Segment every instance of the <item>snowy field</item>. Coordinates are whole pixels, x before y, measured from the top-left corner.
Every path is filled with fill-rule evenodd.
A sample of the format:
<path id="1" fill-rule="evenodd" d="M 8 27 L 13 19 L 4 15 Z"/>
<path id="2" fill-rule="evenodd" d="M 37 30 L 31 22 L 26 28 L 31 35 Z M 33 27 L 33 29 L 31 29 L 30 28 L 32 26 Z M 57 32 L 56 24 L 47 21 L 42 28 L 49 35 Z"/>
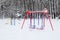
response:
<path id="1" fill-rule="evenodd" d="M 23 27 L 23 29 L 21 29 L 21 25 L 22 25 L 23 19 L 20 19 L 18 20 L 17 19 L 15 20 L 15 25 L 14 25 L 14 20 L 12 20 L 12 25 L 11 25 L 11 19 L 9 18 L 9 19 L 0 19 L 0 40 L 60 40 L 60 20 L 59 19 L 51 19 L 53 25 L 54 31 L 52 31 L 50 24 L 47 18 L 45 23 L 45 27 L 44 30 L 33 30 L 33 29 L 31 29 L 29 27 L 30 26 L 30 23 L 29 23 L 30 22 L 29 19 L 27 19 Z M 37 21 L 36 22 L 35 24 L 36 24 L 37 27 L 39 26 L 37 25 Z M 37 19 L 34 19 L 37 20 Z M 40 19 L 41 20 L 41 19 Z M 40 21 L 41 22 L 41 21 Z M 41 23 L 40 23 L 41 24 Z M 40 27 L 40 26 L 39 27 Z"/>

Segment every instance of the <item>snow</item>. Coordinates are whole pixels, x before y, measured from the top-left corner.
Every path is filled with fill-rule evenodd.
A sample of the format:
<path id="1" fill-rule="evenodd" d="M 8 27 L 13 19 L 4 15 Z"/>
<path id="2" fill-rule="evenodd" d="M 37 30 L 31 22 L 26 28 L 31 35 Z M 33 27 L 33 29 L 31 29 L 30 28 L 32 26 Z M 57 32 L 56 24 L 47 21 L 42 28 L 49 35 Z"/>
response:
<path id="1" fill-rule="evenodd" d="M 15 25 L 14 25 L 14 20 L 12 20 L 12 22 L 13 24 L 11 25 L 11 19 L 9 18 L 8 19 L 0 19 L 0 40 L 60 40 L 60 20 L 59 19 L 51 19 L 53 25 L 54 31 L 53 32 L 50 25 L 48 19 L 46 19 L 46 22 L 45 22 L 46 24 L 45 24 L 45 27 L 44 30 L 36 30 L 36 29 L 31 29 L 29 27 L 30 26 L 30 22 L 29 19 L 26 19 L 24 26 L 23 26 L 23 29 L 21 29 L 21 26 L 23 22 L 23 19 L 20 19 L 18 20 L 17 19 L 15 20 Z M 40 27 L 41 25 L 40 25 L 39 26 L 37 25 L 37 19 L 35 19 L 36 20 L 36 23 L 35 23 L 37 27 Z M 41 19 L 40 19 L 41 20 Z M 41 21 L 40 22 L 41 22 Z M 40 24 L 41 24 L 41 23 Z"/>

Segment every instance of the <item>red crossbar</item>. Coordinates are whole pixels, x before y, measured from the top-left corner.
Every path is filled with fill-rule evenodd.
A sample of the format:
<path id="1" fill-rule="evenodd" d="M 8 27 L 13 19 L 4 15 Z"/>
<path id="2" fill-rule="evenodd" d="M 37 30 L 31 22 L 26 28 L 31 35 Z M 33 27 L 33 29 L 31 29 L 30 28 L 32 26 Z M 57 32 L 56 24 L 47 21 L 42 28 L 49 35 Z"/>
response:
<path id="1" fill-rule="evenodd" d="M 26 11 L 26 14 L 30 15 L 32 13 L 33 14 L 37 13 L 41 14 L 39 13 L 48 14 L 48 10 L 45 8 L 44 10 L 40 11 L 28 11 L 30 10 Z"/>

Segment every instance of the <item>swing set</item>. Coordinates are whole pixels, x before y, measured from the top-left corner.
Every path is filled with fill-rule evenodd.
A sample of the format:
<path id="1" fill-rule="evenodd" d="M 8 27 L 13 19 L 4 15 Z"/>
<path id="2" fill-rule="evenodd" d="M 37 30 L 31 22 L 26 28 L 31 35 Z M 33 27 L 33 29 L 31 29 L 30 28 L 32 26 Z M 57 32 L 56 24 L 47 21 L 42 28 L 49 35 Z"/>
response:
<path id="1" fill-rule="evenodd" d="M 46 16 L 48 16 L 48 18 L 52 31 L 54 30 L 52 23 L 50 19 L 50 17 L 48 13 L 48 11 L 45 7 L 42 11 L 29 11 L 29 10 L 25 12 L 26 14 L 24 17 L 23 23 L 22 24 L 21 29 L 23 29 L 25 21 L 26 21 L 27 17 L 27 15 L 30 15 L 30 28 L 35 29 L 43 30 L 45 26 L 45 20 Z M 39 21 L 40 21 L 39 18 L 39 14 L 43 14 L 42 18 L 42 22 L 44 25 L 41 26 L 41 28 L 35 28 L 35 16 L 34 19 L 34 26 L 32 28 L 32 21 L 33 17 L 32 19 L 32 14 L 38 14 L 38 26 L 40 24 Z"/>

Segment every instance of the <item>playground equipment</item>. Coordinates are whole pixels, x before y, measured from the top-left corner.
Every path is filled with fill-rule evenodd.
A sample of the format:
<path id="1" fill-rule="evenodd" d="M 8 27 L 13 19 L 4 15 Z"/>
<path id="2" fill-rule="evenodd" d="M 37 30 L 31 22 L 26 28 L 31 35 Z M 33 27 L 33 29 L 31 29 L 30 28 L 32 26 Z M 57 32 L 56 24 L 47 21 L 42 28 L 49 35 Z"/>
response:
<path id="1" fill-rule="evenodd" d="M 30 17 L 30 28 L 35 29 L 40 29 L 40 30 L 44 29 L 45 25 L 45 20 L 46 16 L 47 16 L 51 26 L 52 32 L 54 30 L 53 27 L 52 23 L 50 19 L 50 17 L 48 13 L 49 13 L 47 9 L 45 8 L 41 11 L 26 11 L 26 16 L 25 14 L 23 22 L 21 28 L 22 30 L 24 25 L 26 18 L 27 20 L 27 15 L 31 16 Z M 33 17 L 32 19 L 32 14 L 38 14 L 38 26 L 39 24 L 39 20 L 40 22 L 39 18 L 39 14 L 40 14 L 44 15 L 42 17 L 42 21 L 44 25 L 41 26 L 41 28 L 35 28 L 35 17 L 34 20 L 34 26 L 32 28 L 32 21 Z"/>

